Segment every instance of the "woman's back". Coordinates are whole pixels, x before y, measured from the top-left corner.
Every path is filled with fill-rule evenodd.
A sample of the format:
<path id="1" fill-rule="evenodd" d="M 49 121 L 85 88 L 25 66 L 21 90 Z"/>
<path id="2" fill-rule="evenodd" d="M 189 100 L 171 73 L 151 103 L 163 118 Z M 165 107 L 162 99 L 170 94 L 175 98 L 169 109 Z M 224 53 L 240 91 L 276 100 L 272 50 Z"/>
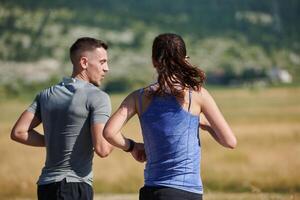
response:
<path id="1" fill-rule="evenodd" d="M 144 88 L 139 91 L 139 98 L 138 102 L 140 113 L 140 119 L 147 158 L 146 168 L 144 172 L 146 186 L 166 186 L 196 193 L 202 193 L 202 185 L 200 177 L 200 144 L 198 132 L 199 122 L 199 116 L 190 113 L 191 97 L 191 90 L 187 92 L 189 97 L 188 100 L 188 108 L 186 111 L 174 96 L 170 95 L 159 96 L 153 95 L 150 101 L 145 100 Z M 142 105 L 149 104 L 146 106 Z"/>
<path id="2" fill-rule="evenodd" d="M 217 106 L 214 100 L 207 91 L 202 87 L 205 80 L 205 73 L 199 68 L 191 64 L 188 60 L 185 44 L 182 38 L 178 35 L 169 33 L 159 35 L 154 39 L 152 49 L 152 62 L 157 74 L 157 83 L 151 91 L 151 86 L 132 93 L 127 96 L 105 126 L 104 137 L 112 144 L 132 154 L 135 159 L 140 162 L 147 161 L 145 172 L 145 186 L 140 189 L 140 200 L 185 200 L 202 199 L 203 190 L 200 175 L 200 143 L 198 135 L 199 129 L 199 125 L 201 129 L 208 131 L 217 142 L 226 147 L 235 148 L 236 144 L 236 139 L 229 126 Z M 134 114 L 139 114 L 144 140 L 144 144 L 135 142 L 121 134 L 121 129 Z M 205 116 L 199 124 L 199 116 L 201 112 Z"/>

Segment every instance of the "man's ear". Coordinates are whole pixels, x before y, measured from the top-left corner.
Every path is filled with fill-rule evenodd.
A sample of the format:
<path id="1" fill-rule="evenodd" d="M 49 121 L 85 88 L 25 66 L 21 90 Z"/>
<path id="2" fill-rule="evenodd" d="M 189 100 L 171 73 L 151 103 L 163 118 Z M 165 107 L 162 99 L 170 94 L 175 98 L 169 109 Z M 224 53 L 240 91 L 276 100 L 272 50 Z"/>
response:
<path id="1" fill-rule="evenodd" d="M 80 64 L 83 69 L 86 69 L 88 65 L 88 58 L 84 56 L 80 58 Z"/>

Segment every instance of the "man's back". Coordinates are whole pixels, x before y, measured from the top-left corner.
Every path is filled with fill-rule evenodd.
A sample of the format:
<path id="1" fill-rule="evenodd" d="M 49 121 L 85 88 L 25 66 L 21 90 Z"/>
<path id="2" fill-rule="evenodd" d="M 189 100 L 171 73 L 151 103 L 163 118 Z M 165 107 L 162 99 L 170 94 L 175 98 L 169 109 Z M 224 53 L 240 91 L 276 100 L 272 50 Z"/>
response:
<path id="1" fill-rule="evenodd" d="M 92 185 L 92 170 L 93 148 L 92 138 L 90 130 L 91 123 L 98 122 L 105 122 L 109 116 L 110 112 L 110 105 L 109 98 L 106 93 L 89 83 L 81 80 L 69 78 L 65 78 L 62 82 L 56 85 L 42 91 L 28 110 L 36 113 L 43 123 L 47 153 L 45 166 L 37 184 L 42 185 L 63 180 L 65 178 L 67 182 L 85 182 Z"/>
<path id="2" fill-rule="evenodd" d="M 30 107 L 21 114 L 12 129 L 11 134 L 11 139 L 15 141 L 26 145 L 38 147 L 46 147 L 46 162 L 38 181 L 37 194 L 39 200 L 93 200 L 92 175 L 92 167 L 93 151 L 101 158 L 108 156 L 114 148 L 103 138 L 103 130 L 111 112 L 111 105 L 108 95 L 97 88 L 101 83 L 109 69 L 108 65 L 107 44 L 101 40 L 88 37 L 83 37 L 76 40 L 70 47 L 70 57 L 73 67 L 71 78 L 66 78 L 60 83 L 42 91 L 36 98 Z M 44 131 L 44 135 L 34 128 L 43 123 Z"/>

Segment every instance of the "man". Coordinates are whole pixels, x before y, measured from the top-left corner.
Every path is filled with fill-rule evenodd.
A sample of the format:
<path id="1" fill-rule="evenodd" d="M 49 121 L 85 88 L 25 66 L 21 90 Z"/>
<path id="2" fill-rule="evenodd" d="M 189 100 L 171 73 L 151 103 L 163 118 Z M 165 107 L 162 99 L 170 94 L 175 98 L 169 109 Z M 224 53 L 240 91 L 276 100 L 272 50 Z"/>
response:
<path id="1" fill-rule="evenodd" d="M 103 137 L 102 134 L 105 124 L 109 117 L 111 112 L 111 106 L 109 96 L 98 88 L 105 75 L 109 71 L 108 64 L 107 49 L 108 47 L 103 41 L 91 38 L 84 37 L 77 40 L 70 48 L 70 58 L 73 65 L 73 72 L 71 78 L 64 78 L 62 82 L 40 92 L 26 111 L 24 111 L 14 126 L 11 133 L 11 138 L 16 141 L 27 145 L 34 146 L 46 147 L 46 162 L 38 181 L 38 199 L 43 200 L 47 199 L 52 200 L 59 199 L 86 200 L 93 199 L 92 178 L 92 160 L 94 151 L 101 157 L 107 157 L 113 148 Z M 33 129 L 43 122 L 44 136 Z"/>

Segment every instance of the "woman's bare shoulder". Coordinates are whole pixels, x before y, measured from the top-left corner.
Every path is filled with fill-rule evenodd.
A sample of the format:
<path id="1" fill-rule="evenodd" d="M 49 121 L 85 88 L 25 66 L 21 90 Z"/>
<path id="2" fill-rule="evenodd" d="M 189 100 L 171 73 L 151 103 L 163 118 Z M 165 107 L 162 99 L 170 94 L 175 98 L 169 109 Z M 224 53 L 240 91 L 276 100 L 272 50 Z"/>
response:
<path id="1" fill-rule="evenodd" d="M 202 105 L 205 104 L 205 102 L 210 101 L 211 97 L 208 91 L 205 87 L 201 87 L 197 90 L 194 90 L 193 92 L 194 102 L 196 102 L 200 107 L 204 106 Z"/>
<path id="2" fill-rule="evenodd" d="M 141 95 L 148 94 L 153 90 L 152 85 L 148 85 L 148 86 L 140 88 L 131 92 L 126 98 L 127 99 L 133 99 L 137 100 Z"/>
<path id="3" fill-rule="evenodd" d="M 200 100 L 204 98 L 205 98 L 205 97 L 208 93 L 207 89 L 203 87 L 201 87 L 197 90 L 193 90 L 193 93 L 195 97 L 196 98 Z"/>

